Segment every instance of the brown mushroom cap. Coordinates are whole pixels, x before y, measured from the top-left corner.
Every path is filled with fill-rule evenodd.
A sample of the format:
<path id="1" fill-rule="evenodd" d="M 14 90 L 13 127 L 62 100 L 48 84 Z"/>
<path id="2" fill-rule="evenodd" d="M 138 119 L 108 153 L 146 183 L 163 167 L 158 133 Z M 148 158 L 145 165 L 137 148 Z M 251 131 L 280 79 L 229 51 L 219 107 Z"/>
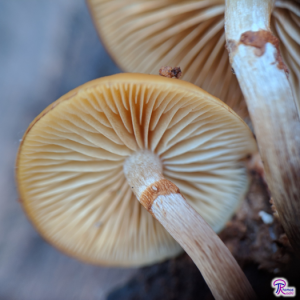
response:
<path id="1" fill-rule="evenodd" d="M 30 125 L 20 146 L 17 164 L 17 174 L 18 186 L 24 209 L 40 233 L 51 243 L 63 251 L 82 260 L 98 264 L 121 265 L 145 265 L 177 255 L 182 249 L 160 224 L 137 201 L 124 175 L 123 166 L 125 159 L 139 149 L 149 149 L 158 155 L 162 161 L 164 176 L 178 186 L 188 202 L 209 224 L 216 232 L 220 231 L 226 222 L 232 215 L 243 198 L 248 187 L 248 175 L 242 161 L 249 155 L 257 151 L 253 135 L 245 123 L 228 107 L 222 102 L 194 85 L 186 82 L 153 75 L 135 74 L 119 74 L 92 81 L 66 94 L 43 111 Z"/>
<path id="2" fill-rule="evenodd" d="M 109 52 L 120 67 L 127 72 L 140 72 L 155 75 L 162 66 L 180 66 L 183 72 L 182 79 L 194 83 L 223 101 L 242 117 L 248 116 L 247 108 L 238 83 L 229 63 L 228 53 L 225 48 L 224 15 L 225 7 L 224 0 L 198 0 L 194 1 L 172 0 L 88 0 L 93 19 L 101 38 Z M 285 60 L 290 70 L 290 77 L 296 97 L 300 104 L 300 4 L 295 1 L 280 1 L 276 0 L 272 21 L 274 31 L 281 40 L 281 49 Z"/>

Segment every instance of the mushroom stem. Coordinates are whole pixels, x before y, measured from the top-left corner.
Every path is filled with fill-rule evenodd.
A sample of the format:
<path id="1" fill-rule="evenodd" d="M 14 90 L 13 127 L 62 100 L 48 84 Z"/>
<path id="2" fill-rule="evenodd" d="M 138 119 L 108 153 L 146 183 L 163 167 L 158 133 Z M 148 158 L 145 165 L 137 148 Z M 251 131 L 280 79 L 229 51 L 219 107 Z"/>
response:
<path id="1" fill-rule="evenodd" d="M 162 165 L 158 157 L 150 151 L 146 150 L 141 150 L 129 157 L 124 164 L 124 172 L 128 182 L 140 203 L 157 219 L 190 256 L 202 274 L 212 293 L 215 299 L 256 299 L 255 294 L 247 279 L 228 249 L 216 234 L 203 219 L 185 200 L 181 194 L 177 186 L 163 177 L 162 170 Z"/>
<path id="2" fill-rule="evenodd" d="M 269 24 L 274 0 L 249 0 L 245 1 L 231 0 L 226 0 L 225 27 L 227 46 L 231 63 L 245 97 L 256 135 L 260 152 L 264 166 L 266 180 L 277 209 L 280 220 L 294 249 L 300 254 L 300 191 L 299 187 L 300 177 L 300 122 L 296 104 L 288 78 L 288 71 L 281 57 L 279 50 L 279 40 L 271 33 Z"/>

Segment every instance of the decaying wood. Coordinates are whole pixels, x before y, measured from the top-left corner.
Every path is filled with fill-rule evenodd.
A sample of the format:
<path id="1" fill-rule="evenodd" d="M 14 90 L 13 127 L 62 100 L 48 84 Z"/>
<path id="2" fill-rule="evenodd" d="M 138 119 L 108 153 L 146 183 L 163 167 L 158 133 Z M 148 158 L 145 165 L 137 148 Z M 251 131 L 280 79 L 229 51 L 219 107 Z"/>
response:
<path id="1" fill-rule="evenodd" d="M 300 190 L 299 186 L 300 178 L 300 122 L 296 104 L 285 68 L 281 59 L 276 38 L 271 39 L 270 27 L 269 23 L 274 1 L 270 0 L 263 1 L 259 0 L 246 1 L 226 0 L 226 18 L 225 27 L 227 43 L 231 64 L 234 69 L 247 103 L 248 109 L 252 120 L 264 167 L 266 181 L 279 214 L 279 218 L 294 249 L 300 254 Z"/>
<path id="2" fill-rule="evenodd" d="M 234 300 L 243 299 L 257 299 L 247 279 L 228 249 L 214 232 L 202 218 L 185 200 L 178 189 L 174 189 L 174 185 L 169 185 L 171 188 L 170 192 L 164 191 L 161 195 L 151 192 L 151 197 L 148 196 L 149 192 L 149 188 L 155 187 L 158 189 L 162 184 L 163 179 L 162 168 L 158 162 L 158 158 L 153 158 L 155 155 L 149 151 L 146 150 L 137 152 L 128 158 L 124 164 L 124 172 L 129 184 L 131 185 L 139 201 L 145 198 L 150 198 L 152 201 L 142 201 L 148 211 L 151 211 L 152 214 L 179 243 L 190 256 L 198 267 L 216 299 L 230 299 Z M 169 186 L 164 183 L 164 187 Z"/>

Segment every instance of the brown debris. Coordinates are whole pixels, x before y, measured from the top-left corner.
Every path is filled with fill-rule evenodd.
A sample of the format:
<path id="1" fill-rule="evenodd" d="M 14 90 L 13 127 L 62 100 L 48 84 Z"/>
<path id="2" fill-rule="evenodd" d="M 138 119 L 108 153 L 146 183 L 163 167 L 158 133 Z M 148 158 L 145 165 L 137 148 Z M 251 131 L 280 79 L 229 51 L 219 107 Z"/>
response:
<path id="1" fill-rule="evenodd" d="M 277 218 L 279 218 L 279 216 L 276 208 L 275 205 L 273 198 L 271 197 L 269 201 L 269 202 L 271 205 L 271 209 L 273 213 L 273 215 Z"/>
<path id="2" fill-rule="evenodd" d="M 165 67 L 160 68 L 159 73 L 159 75 L 164 77 L 171 78 L 175 78 L 179 79 L 181 77 L 182 73 L 181 68 L 179 67 L 175 67 L 173 68 L 169 66 L 165 66 Z"/>
<path id="3" fill-rule="evenodd" d="M 254 47 L 256 48 L 255 55 L 260 56 L 262 56 L 265 52 L 265 47 L 266 43 L 270 43 L 275 46 L 276 50 L 275 60 L 276 60 L 278 68 L 284 70 L 287 75 L 289 72 L 287 67 L 284 63 L 280 53 L 279 44 L 279 39 L 273 35 L 270 31 L 262 30 L 258 30 L 260 31 L 249 31 L 245 32 L 241 35 L 240 42 L 238 43 Z"/>
<path id="4" fill-rule="evenodd" d="M 257 154 L 252 155 L 252 157 L 247 161 L 246 165 L 248 170 L 251 172 L 258 174 L 263 180 L 266 184 L 264 173 L 264 167 L 259 152 L 255 153 Z"/>
<path id="5" fill-rule="evenodd" d="M 289 268 L 295 257 L 292 249 L 281 225 L 278 218 L 273 218 L 272 211 L 269 202 L 269 196 L 264 183 L 257 174 L 254 179 L 249 192 L 245 200 L 240 208 L 229 223 L 228 222 L 224 230 L 220 233 L 220 237 L 240 264 L 242 266 L 253 263 L 257 264 L 259 269 L 263 269 L 269 272 L 276 274 Z M 272 222 L 266 222 L 262 215 L 266 215 Z"/>

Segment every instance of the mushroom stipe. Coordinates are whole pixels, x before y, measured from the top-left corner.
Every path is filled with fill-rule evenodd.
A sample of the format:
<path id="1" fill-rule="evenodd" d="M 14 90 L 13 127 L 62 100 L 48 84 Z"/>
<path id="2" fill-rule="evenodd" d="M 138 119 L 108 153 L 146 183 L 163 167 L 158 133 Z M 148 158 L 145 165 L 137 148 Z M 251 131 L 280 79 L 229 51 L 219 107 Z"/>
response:
<path id="1" fill-rule="evenodd" d="M 131 266 L 151 264 L 179 254 L 184 249 L 192 258 L 202 273 L 216 299 L 254 299 L 254 294 L 246 278 L 227 248 L 213 231 L 219 232 L 238 207 L 248 188 L 249 179 L 244 161 L 257 151 L 255 140 L 247 125 L 224 103 L 192 84 L 155 75 L 135 74 L 119 74 L 92 81 L 66 94 L 43 111 L 30 125 L 20 146 L 17 162 L 17 174 L 18 186 L 25 212 L 44 238 L 64 252 L 81 260 L 97 264 Z M 141 206 L 137 199 L 146 207 Z"/>
<path id="2" fill-rule="evenodd" d="M 272 197 L 276 206 L 279 218 L 294 250 L 300 257 L 300 191 L 299 187 L 300 177 L 300 117 L 299 113 L 300 103 L 299 93 L 300 39 L 300 22 L 294 22 L 293 13 L 300 14 L 300 6 L 299 1 L 247 0 L 242 1 L 234 0 L 226 0 L 225 29 L 231 65 L 234 69 L 241 88 L 245 97 L 259 147 L 261 158 L 263 162 L 265 178 Z M 273 23 L 283 41 L 280 48 L 279 41 L 270 30 L 271 25 L 270 21 L 272 13 L 279 20 Z M 286 58 L 294 56 L 298 63 Z M 289 14 L 280 8 L 290 9 Z M 286 27 L 287 32 L 282 28 Z M 274 6 L 279 8 L 274 10 Z"/>

